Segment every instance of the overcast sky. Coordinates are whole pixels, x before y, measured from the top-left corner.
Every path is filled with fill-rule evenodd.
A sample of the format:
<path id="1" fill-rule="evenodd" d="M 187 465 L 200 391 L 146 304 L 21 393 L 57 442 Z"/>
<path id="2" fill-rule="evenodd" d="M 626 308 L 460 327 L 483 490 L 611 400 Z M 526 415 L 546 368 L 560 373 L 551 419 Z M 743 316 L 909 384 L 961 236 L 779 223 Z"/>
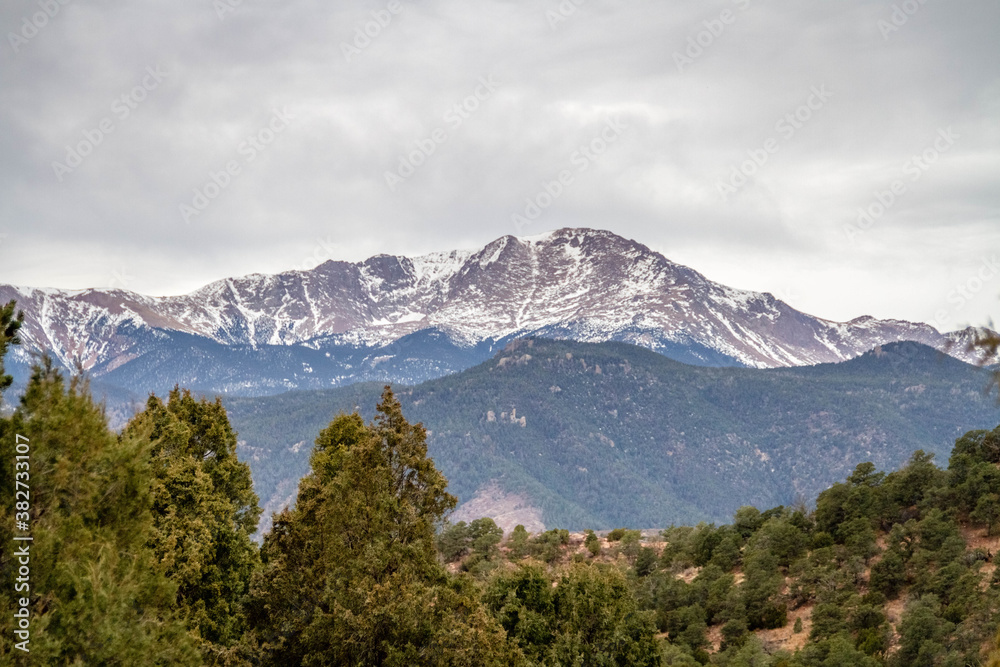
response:
<path id="1" fill-rule="evenodd" d="M 445 2 L 396 0 L 358 3 L 240 0 L 5 0 L 0 7 L 0 254 L 0 283 L 69 288 L 117 286 L 152 295 L 179 294 L 226 276 L 309 267 L 327 259 L 359 260 L 376 253 L 417 254 L 452 248 L 476 248 L 504 234 L 527 235 L 567 226 L 603 228 L 637 240 L 723 284 L 774 293 L 802 311 L 839 321 L 865 314 L 930 322 L 947 330 L 1000 317 L 1000 4 L 994 0 L 841 0 L 821 3 L 796 0 L 573 0 Z"/>

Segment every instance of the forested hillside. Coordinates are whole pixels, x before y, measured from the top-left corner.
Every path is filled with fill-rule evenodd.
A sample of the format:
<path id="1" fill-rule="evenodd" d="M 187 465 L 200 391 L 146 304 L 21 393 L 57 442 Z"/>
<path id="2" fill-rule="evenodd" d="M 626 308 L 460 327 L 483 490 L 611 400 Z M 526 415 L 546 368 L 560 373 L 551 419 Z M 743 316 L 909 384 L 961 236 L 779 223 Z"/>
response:
<path id="1" fill-rule="evenodd" d="M 488 362 L 460 373 L 396 391 L 407 415 L 429 429 L 429 451 L 462 503 L 494 484 L 539 508 L 545 524 L 577 530 L 626 524 L 651 528 L 702 521 L 725 521 L 740 505 L 772 506 L 814 501 L 820 491 L 849 474 L 858 461 L 872 461 L 881 469 L 897 469 L 919 448 L 946 460 L 952 443 L 964 429 L 994 427 L 997 413 L 993 399 L 984 393 L 989 374 L 916 343 L 890 344 L 846 363 L 780 369 L 706 368 L 681 364 L 641 348 L 621 343 L 590 344 L 542 339 L 516 341 Z M 226 404 L 242 443 L 239 454 L 250 464 L 264 506 L 276 511 L 293 499 L 296 481 L 306 472 L 310 441 L 337 412 L 359 410 L 367 419 L 382 387 L 369 384 L 315 392 L 293 392 L 273 397 L 227 399 Z"/>
<path id="2" fill-rule="evenodd" d="M 661 658 L 643 658 L 629 664 L 724 665 L 729 667 L 980 665 L 1000 620 L 1000 575 L 994 562 L 1000 547 L 1000 427 L 966 434 L 956 442 L 946 471 L 935 467 L 924 452 L 917 452 L 903 469 L 887 474 L 868 463 L 859 464 L 848 478 L 821 493 L 814 512 L 801 507 L 740 508 L 728 524 L 672 527 L 653 537 L 620 527 L 603 536 L 554 530 L 533 537 L 517 530 L 503 543 L 489 519 L 446 527 L 438 540 L 443 557 L 484 584 L 484 600 L 526 654 L 543 662 L 558 657 L 575 619 L 565 617 L 563 599 L 581 588 L 611 609 L 629 608 L 627 615 L 609 620 L 631 636 L 633 656 L 651 635 L 666 641 Z"/>

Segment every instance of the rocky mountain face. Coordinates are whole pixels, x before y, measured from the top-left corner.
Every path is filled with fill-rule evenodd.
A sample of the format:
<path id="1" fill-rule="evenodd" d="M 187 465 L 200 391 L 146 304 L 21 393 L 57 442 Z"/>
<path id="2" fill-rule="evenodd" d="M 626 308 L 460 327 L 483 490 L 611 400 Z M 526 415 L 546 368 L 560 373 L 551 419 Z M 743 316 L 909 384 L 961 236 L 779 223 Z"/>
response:
<path id="1" fill-rule="evenodd" d="M 183 296 L 151 297 L 117 289 L 57 290 L 0 285 L 0 301 L 15 299 L 25 313 L 24 344 L 11 360 L 14 372 L 24 372 L 30 351 L 47 350 L 68 368 L 79 364 L 98 380 L 142 393 L 176 383 L 190 387 L 246 395 L 274 393 L 292 388 L 321 388 L 367 379 L 412 383 L 467 368 L 486 359 L 511 338 L 532 335 L 592 342 L 611 340 L 635 343 L 686 363 L 715 366 L 784 367 L 848 360 L 885 342 L 915 340 L 968 360 L 963 342 L 969 331 L 943 334 L 926 324 L 861 317 L 841 324 L 804 314 L 771 295 L 725 287 L 637 242 L 601 230 L 564 229 L 531 238 L 501 237 L 476 252 L 450 251 L 410 258 L 382 254 L 357 263 L 329 261 L 312 270 L 224 279 Z"/>

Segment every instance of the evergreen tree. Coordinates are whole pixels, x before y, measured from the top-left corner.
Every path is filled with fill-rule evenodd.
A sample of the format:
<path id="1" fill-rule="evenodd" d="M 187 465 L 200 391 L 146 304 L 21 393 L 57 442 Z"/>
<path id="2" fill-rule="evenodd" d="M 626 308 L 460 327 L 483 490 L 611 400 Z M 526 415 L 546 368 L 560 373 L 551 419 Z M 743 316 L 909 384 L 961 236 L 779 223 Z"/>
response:
<path id="1" fill-rule="evenodd" d="M 529 535 L 525 527 L 521 524 L 517 524 L 513 530 L 508 540 L 507 544 L 509 551 L 509 558 L 516 561 L 522 558 L 527 554 L 529 546 Z"/>
<path id="2" fill-rule="evenodd" d="M 202 640 L 202 650 L 207 658 L 217 659 L 239 639 L 244 629 L 240 603 L 248 591 L 251 574 L 259 565 L 258 549 L 251 539 L 260 513 L 257 496 L 253 492 L 249 467 L 236 457 L 236 438 L 220 400 L 195 400 L 187 390 L 175 389 L 170 392 L 166 403 L 154 395 L 148 399 L 145 411 L 137 415 L 126 428 L 125 437 L 150 438 L 154 479 L 152 489 L 154 517 L 153 547 L 158 558 L 178 588 L 178 602 L 189 618 L 189 624 Z"/>
<path id="3" fill-rule="evenodd" d="M 262 664 L 349 665 L 476 665 L 505 664 L 515 657 L 499 625 L 487 615 L 474 590 L 461 580 L 450 580 L 436 557 L 434 527 L 455 504 L 455 498 L 445 491 L 446 481 L 427 456 L 425 428 L 407 423 L 390 388 L 386 386 L 373 423 L 366 425 L 357 414 L 337 416 L 319 435 L 311 459 L 311 471 L 300 484 L 296 507 L 278 514 L 261 550 L 263 569 L 255 576 L 248 606 L 251 629 L 246 643 Z"/>
<path id="4" fill-rule="evenodd" d="M 764 545 L 748 545 L 745 557 L 745 580 L 741 586 L 746 612 L 746 619 L 750 630 L 784 627 L 787 617 L 786 605 L 779 599 L 779 593 L 784 580 L 779 570 L 777 557 Z"/>
<path id="5" fill-rule="evenodd" d="M 587 530 L 584 545 L 592 557 L 596 557 L 600 554 L 601 550 L 600 542 L 593 530 Z"/>
<path id="6" fill-rule="evenodd" d="M 484 595 L 488 608 L 533 665 L 606 665 L 611 666 L 660 665 L 660 651 L 656 641 L 652 612 L 640 611 L 622 573 L 613 567 L 576 563 L 554 581 L 538 564 L 519 566 L 515 572 L 501 572 L 492 579 Z"/>
<path id="7" fill-rule="evenodd" d="M 460 521 L 456 524 L 446 524 L 437 538 L 437 548 L 444 562 L 449 563 L 461 560 L 469 551 L 471 547 L 470 529 L 466 521 Z"/>
<path id="8" fill-rule="evenodd" d="M 164 574 L 148 544 L 153 532 L 149 443 L 141 438 L 115 436 L 108 428 L 102 409 L 92 402 L 86 382 L 76 377 L 67 384 L 47 357 L 34 370 L 20 407 L 11 420 L 4 420 L 1 437 L 6 455 L 18 434 L 30 444 L 30 510 L 28 520 L 30 535 L 30 658 L 32 664 L 89 665 L 199 665 L 199 653 L 174 608 L 176 589 Z M 5 627 L 0 653 L 10 661 L 9 627 Z M 5 578 L 10 576 L 10 560 L 5 563 Z"/>
<path id="9" fill-rule="evenodd" d="M 4 546 L 0 551 L 0 585 L 14 597 L 13 567 L 15 563 L 11 556 L 13 549 L 6 548 L 13 544 L 15 488 L 15 446 L 16 434 L 12 431 L 8 420 L 0 417 L 0 455 L 2 459 L 0 466 L 0 541 Z M 0 309 L 0 405 L 2 405 L 2 393 L 12 382 L 11 376 L 5 374 L 3 362 L 9 346 L 21 343 L 17 333 L 23 320 L 23 312 L 14 317 L 15 302 L 12 301 Z M 5 607 L 0 622 L 0 631 L 5 639 L 13 637 L 12 615 L 15 609 Z M 0 650 L 0 655 L 4 654 L 5 650 Z"/>
<path id="10" fill-rule="evenodd" d="M 24 313 L 19 311 L 15 318 L 14 314 L 16 302 L 12 300 L 0 309 L 0 393 L 12 384 L 12 377 L 4 373 L 3 361 L 9 345 L 20 344 L 20 339 L 17 333 L 23 323 Z"/>
<path id="11" fill-rule="evenodd" d="M 613 665 L 623 667 L 638 667 L 660 665 L 660 652 L 655 639 L 652 613 L 639 611 L 623 574 L 618 569 L 596 565 L 577 564 L 563 575 L 554 592 L 553 599 L 555 637 L 547 664 L 558 665 Z"/>
<path id="12" fill-rule="evenodd" d="M 901 667 L 915 665 L 934 665 L 947 654 L 948 635 L 955 629 L 953 624 L 939 617 L 940 606 L 938 598 L 933 595 L 926 595 L 908 604 L 899 627 L 900 647 L 893 657 L 892 664 Z"/>

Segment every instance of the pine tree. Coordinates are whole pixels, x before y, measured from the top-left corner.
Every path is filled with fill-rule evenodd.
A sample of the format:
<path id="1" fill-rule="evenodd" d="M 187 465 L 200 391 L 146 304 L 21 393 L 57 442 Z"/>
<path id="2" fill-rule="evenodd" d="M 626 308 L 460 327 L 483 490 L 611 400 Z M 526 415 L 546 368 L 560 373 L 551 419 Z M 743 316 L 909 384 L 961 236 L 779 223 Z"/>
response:
<path id="1" fill-rule="evenodd" d="M 14 561 L 11 556 L 14 550 L 6 547 L 14 544 L 13 539 L 15 490 L 15 446 L 16 434 L 12 429 L 9 420 L 0 417 L 0 454 L 3 462 L 0 466 L 0 540 L 4 546 L 0 551 L 0 583 L 6 591 L 10 591 L 12 601 L 15 597 L 14 592 Z M 17 318 L 13 317 L 16 303 L 12 301 L 0 309 L 0 404 L 2 404 L 2 392 L 12 383 L 12 378 L 4 373 L 3 360 L 10 345 L 21 343 L 17 333 L 23 319 L 23 313 L 19 313 Z M 12 620 L 13 608 L 5 607 L 0 622 L 0 632 L 6 640 L 14 637 Z M 9 649 L 2 648 L 0 655 L 6 655 Z"/>
<path id="2" fill-rule="evenodd" d="M 520 565 L 515 571 L 500 571 L 491 580 L 484 595 L 487 607 L 533 664 L 574 665 L 660 665 L 652 612 L 640 611 L 623 573 L 616 568 L 589 564 L 576 564 L 569 567 L 554 583 L 539 564 Z M 704 622 L 701 618 L 700 630 L 704 631 Z"/>
<path id="3" fill-rule="evenodd" d="M 16 302 L 12 300 L 0 309 L 0 393 L 12 384 L 12 377 L 4 373 L 3 361 L 9 346 L 13 344 L 20 344 L 20 339 L 17 333 L 22 325 L 24 316 L 20 311 L 15 318 L 14 314 Z"/>
<path id="4" fill-rule="evenodd" d="M 593 530 L 587 530 L 584 544 L 593 558 L 600 554 L 601 550 L 600 542 Z"/>
<path id="5" fill-rule="evenodd" d="M 13 450 L 15 438 L 29 445 L 30 508 L 28 522 L 30 561 L 30 660 L 32 664 L 98 665 L 199 665 L 199 655 L 174 607 L 175 588 L 164 575 L 147 543 L 152 535 L 151 482 L 148 441 L 130 437 L 119 438 L 109 431 L 102 409 L 92 402 L 86 382 L 76 377 L 67 384 L 48 358 L 35 368 L 20 407 L 11 419 L 4 421 L 0 437 L 5 452 Z M 0 653 L 8 660 L 12 649 L 4 640 Z M 4 563 L 5 579 L 10 580 L 10 560 Z M 13 635 L 3 628 L 5 640 Z"/>
<path id="6" fill-rule="evenodd" d="M 263 569 L 255 576 L 247 611 L 252 630 L 246 641 L 262 664 L 350 665 L 490 665 L 514 658 L 500 627 L 488 616 L 469 585 L 448 578 L 435 552 L 434 528 L 457 501 L 445 491 L 446 481 L 428 457 L 424 427 L 407 423 L 389 387 L 385 388 L 374 422 L 366 426 L 358 415 L 339 415 L 319 435 L 311 459 L 311 471 L 300 484 L 296 507 L 278 514 L 262 548 Z"/>
<path id="7" fill-rule="evenodd" d="M 166 403 L 154 396 L 150 396 L 145 410 L 131 421 L 125 431 L 125 436 L 151 439 L 151 456 L 154 479 L 152 487 L 154 530 L 151 542 L 157 557 L 169 576 L 178 586 L 178 603 L 189 619 L 189 625 L 202 640 L 202 651 L 210 661 L 219 659 L 238 641 L 244 629 L 241 603 L 248 590 L 252 573 L 259 565 L 258 548 L 251 539 L 260 513 L 257 497 L 253 491 L 249 467 L 236 456 L 236 439 L 221 401 L 195 400 L 188 391 L 176 388 L 170 392 Z"/>

